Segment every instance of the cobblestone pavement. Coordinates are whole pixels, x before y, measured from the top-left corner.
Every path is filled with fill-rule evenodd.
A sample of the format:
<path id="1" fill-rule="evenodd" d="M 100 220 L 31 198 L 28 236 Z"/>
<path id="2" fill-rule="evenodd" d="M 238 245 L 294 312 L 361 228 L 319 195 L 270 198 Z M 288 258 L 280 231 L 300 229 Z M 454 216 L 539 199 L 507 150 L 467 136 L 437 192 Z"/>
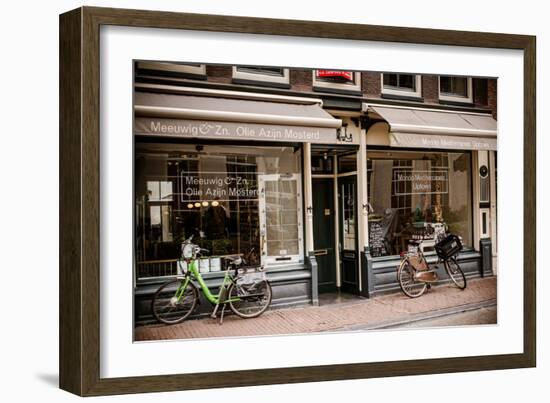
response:
<path id="1" fill-rule="evenodd" d="M 398 326 L 400 327 L 409 328 L 432 327 L 453 326 L 475 325 L 484 324 L 495 324 L 497 321 L 497 310 L 496 306 L 490 306 L 488 307 L 483 307 L 468 311 L 463 311 L 431 319 L 420 320 Z"/>
<path id="2" fill-rule="evenodd" d="M 233 315 L 225 315 L 223 325 L 219 325 L 219 320 L 208 318 L 186 321 L 176 325 L 154 325 L 140 326 L 135 329 L 135 341 L 197 338 L 249 336 L 303 333 L 397 327 L 404 326 L 408 323 L 490 306 L 495 306 L 497 294 L 496 286 L 497 280 L 495 276 L 490 278 L 469 280 L 466 290 L 460 290 L 449 284 L 434 287 L 421 297 L 413 299 L 399 293 L 368 299 L 348 299 L 344 302 L 317 306 L 308 306 L 268 311 L 258 318 L 243 319 Z M 486 315 L 487 323 L 496 323 L 496 310 L 494 316 Z"/>

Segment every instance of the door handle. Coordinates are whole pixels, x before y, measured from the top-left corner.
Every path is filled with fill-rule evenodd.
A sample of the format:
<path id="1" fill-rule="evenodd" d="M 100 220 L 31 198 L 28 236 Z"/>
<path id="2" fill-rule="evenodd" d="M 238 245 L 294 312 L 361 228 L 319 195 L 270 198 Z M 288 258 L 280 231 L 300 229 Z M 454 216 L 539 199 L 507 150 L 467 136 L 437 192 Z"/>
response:
<path id="1" fill-rule="evenodd" d="M 323 256 L 328 254 L 328 249 L 321 249 L 317 250 L 314 250 L 314 256 Z"/>

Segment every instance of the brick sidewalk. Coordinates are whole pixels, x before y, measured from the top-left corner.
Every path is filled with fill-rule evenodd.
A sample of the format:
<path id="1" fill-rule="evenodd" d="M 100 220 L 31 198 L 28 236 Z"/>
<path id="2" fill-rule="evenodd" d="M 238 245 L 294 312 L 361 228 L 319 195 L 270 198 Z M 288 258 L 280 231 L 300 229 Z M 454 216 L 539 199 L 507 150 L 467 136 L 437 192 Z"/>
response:
<path id="1" fill-rule="evenodd" d="M 223 325 L 219 325 L 219 320 L 208 318 L 186 321 L 176 325 L 153 325 L 137 327 L 135 331 L 135 341 L 198 338 L 248 336 L 305 333 L 331 331 L 350 329 L 372 328 L 380 324 L 405 321 L 409 318 L 416 318 L 439 311 L 457 307 L 474 305 L 486 302 L 496 302 L 497 292 L 496 287 L 497 277 L 490 278 L 470 280 L 466 289 L 462 291 L 451 285 L 445 285 L 434 287 L 421 297 L 412 299 L 400 293 L 369 299 L 350 300 L 346 302 L 320 306 L 309 306 L 268 311 L 258 318 L 245 319 L 229 314 L 224 317 Z"/>

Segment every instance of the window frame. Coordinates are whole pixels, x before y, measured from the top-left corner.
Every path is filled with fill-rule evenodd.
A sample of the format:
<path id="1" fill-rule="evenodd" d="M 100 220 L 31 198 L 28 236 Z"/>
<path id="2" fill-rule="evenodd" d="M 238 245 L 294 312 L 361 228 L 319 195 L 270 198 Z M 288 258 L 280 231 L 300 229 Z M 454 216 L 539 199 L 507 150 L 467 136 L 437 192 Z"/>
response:
<path id="1" fill-rule="evenodd" d="M 335 90 L 345 92 L 352 92 L 354 93 L 361 92 L 361 72 L 353 71 L 354 79 L 353 84 L 347 83 L 342 83 L 334 82 L 323 80 L 319 80 L 316 72 L 320 69 L 312 69 L 312 88 L 315 90 L 325 90 L 323 89 Z"/>
<path id="2" fill-rule="evenodd" d="M 254 82 L 269 83 L 277 85 L 290 85 L 290 68 L 282 68 L 283 72 L 282 76 L 258 73 L 250 71 L 245 71 L 239 70 L 239 67 L 243 68 L 244 66 L 232 66 L 232 80 L 240 80 Z"/>
<path id="3" fill-rule="evenodd" d="M 302 172 L 290 174 L 279 174 L 281 173 L 259 175 L 258 182 L 258 188 L 260 189 L 259 206 L 260 215 L 259 217 L 260 231 L 261 243 L 266 242 L 265 249 L 261 249 L 261 261 L 262 265 L 274 265 L 284 263 L 298 263 L 304 260 L 304 241 L 305 237 L 302 208 L 303 204 L 302 193 Z M 298 254 L 276 255 L 272 255 L 268 254 L 268 247 L 267 242 L 272 241 L 268 238 L 267 231 L 267 210 L 266 205 L 267 203 L 264 188 L 266 180 L 282 179 L 295 180 L 297 192 L 296 196 L 297 202 L 297 221 L 296 225 L 297 231 L 297 236 Z"/>
<path id="4" fill-rule="evenodd" d="M 420 98 L 422 97 L 422 76 L 419 74 L 390 73 L 389 73 L 380 73 L 381 87 L 381 95 L 386 95 Z M 409 90 L 404 87 L 386 86 L 384 84 L 384 74 L 408 75 L 413 76 L 415 81 L 415 90 Z"/>
<path id="5" fill-rule="evenodd" d="M 457 103 L 472 104 L 473 102 L 473 81 L 472 77 L 454 76 L 445 76 L 443 77 L 448 77 L 455 78 L 453 77 L 463 78 L 467 78 L 467 86 L 466 84 L 467 92 L 467 96 L 465 97 L 461 96 L 457 94 L 447 93 L 441 92 L 441 84 L 440 82 L 441 76 L 438 76 L 438 96 L 440 101 L 459 102 Z"/>

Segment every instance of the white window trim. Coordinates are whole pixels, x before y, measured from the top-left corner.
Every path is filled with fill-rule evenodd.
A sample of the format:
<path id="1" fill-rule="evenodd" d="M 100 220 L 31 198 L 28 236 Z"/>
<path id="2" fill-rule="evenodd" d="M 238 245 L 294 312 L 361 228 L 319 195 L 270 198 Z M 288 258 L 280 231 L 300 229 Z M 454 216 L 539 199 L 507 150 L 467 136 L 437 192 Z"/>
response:
<path id="1" fill-rule="evenodd" d="M 384 73 L 380 73 L 381 87 L 381 94 L 403 96 L 418 97 L 420 98 L 422 94 L 422 75 L 415 75 L 415 90 L 407 89 L 403 87 L 385 86 L 384 83 Z M 400 74 L 398 73 L 385 73 L 388 74 Z"/>
<path id="2" fill-rule="evenodd" d="M 143 62 L 138 62 L 137 67 L 142 69 L 178 73 L 197 75 L 206 75 L 206 64 L 200 64 L 196 66 L 191 65 L 170 63 L 160 62 L 149 62 L 145 61 Z"/>
<path id="3" fill-rule="evenodd" d="M 259 216 L 260 226 L 260 236 L 264 239 L 260 241 L 262 246 L 261 255 L 261 264 L 265 265 L 283 263 L 296 263 L 304 260 L 304 244 L 303 240 L 304 234 L 302 207 L 302 187 L 301 174 L 292 174 L 288 176 L 280 174 L 265 174 L 258 176 L 258 183 L 260 191 L 259 204 L 260 218 Z M 269 241 L 267 236 L 266 204 L 264 186 L 265 188 L 265 181 L 283 178 L 296 181 L 297 197 L 297 216 L 298 238 L 298 255 L 267 255 L 267 241 Z M 288 260 L 278 260 L 281 258 L 288 258 Z"/>
<path id="4" fill-rule="evenodd" d="M 237 68 L 237 66 L 232 66 L 232 77 L 235 79 L 241 79 L 245 80 L 267 82 L 271 83 L 284 84 L 289 84 L 290 82 L 289 76 L 290 76 L 288 67 L 283 69 L 283 75 L 281 76 L 257 73 L 246 71 L 242 71 Z"/>
<path id="5" fill-rule="evenodd" d="M 473 86 L 471 77 L 467 77 L 467 88 L 468 96 L 466 97 L 461 96 L 447 93 L 442 93 L 440 89 L 440 78 L 438 75 L 438 86 L 439 100 L 446 101 L 458 102 L 467 103 L 473 103 Z"/>
<path id="6" fill-rule="evenodd" d="M 317 79 L 316 70 L 312 70 L 312 81 L 313 87 L 318 88 L 328 88 L 341 90 L 356 91 L 361 91 L 361 72 L 354 72 L 354 84 L 346 83 L 338 83 L 327 81 L 319 80 Z"/>

